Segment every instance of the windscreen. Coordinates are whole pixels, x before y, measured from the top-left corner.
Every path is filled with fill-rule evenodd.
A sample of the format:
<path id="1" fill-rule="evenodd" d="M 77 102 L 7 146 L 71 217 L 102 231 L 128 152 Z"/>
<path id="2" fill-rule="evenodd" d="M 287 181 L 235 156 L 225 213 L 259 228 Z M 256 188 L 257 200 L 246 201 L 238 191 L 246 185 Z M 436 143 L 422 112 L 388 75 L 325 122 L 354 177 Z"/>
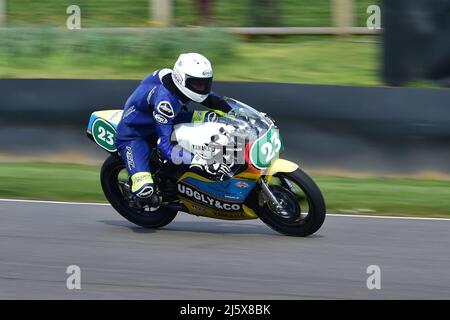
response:
<path id="1" fill-rule="evenodd" d="M 231 107 L 232 109 L 225 117 L 221 117 L 220 121 L 233 126 L 236 128 L 235 135 L 246 136 L 250 141 L 254 141 L 265 133 L 268 132 L 267 131 L 273 123 L 260 112 L 253 108 L 239 101 L 229 98 L 225 98 L 227 102 Z"/>

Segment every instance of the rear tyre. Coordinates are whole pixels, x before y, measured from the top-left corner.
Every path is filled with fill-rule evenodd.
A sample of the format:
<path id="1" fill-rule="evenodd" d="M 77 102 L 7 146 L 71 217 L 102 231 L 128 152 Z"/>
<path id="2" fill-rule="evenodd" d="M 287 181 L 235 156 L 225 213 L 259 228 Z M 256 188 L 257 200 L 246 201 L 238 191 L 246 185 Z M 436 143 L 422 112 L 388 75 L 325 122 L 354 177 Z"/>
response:
<path id="1" fill-rule="evenodd" d="M 271 228 L 284 235 L 305 237 L 314 233 L 321 227 L 325 219 L 326 213 L 326 208 L 324 200 L 320 190 L 313 180 L 302 170 L 298 169 L 290 173 L 277 173 L 272 178 L 269 188 L 284 209 L 283 213 L 278 212 L 278 210 L 265 201 L 260 200 L 257 212 L 260 219 Z"/>
<path id="2" fill-rule="evenodd" d="M 160 228 L 170 223 L 174 219 L 177 214 L 177 210 L 165 208 L 159 208 L 153 211 L 149 211 L 142 208 L 131 207 L 130 202 L 120 185 L 119 174 L 125 170 L 126 171 L 125 165 L 120 157 L 111 154 L 105 161 L 102 167 L 100 176 L 102 189 L 107 199 L 116 211 L 126 219 L 135 224 L 145 228 Z"/>

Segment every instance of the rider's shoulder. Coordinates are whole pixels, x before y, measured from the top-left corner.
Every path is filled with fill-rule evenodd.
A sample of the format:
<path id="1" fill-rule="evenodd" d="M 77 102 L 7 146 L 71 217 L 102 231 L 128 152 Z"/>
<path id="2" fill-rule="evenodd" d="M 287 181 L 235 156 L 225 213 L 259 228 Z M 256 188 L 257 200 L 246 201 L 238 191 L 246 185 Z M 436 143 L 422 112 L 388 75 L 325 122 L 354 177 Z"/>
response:
<path id="1" fill-rule="evenodd" d="M 156 70 L 154 74 L 158 76 L 161 82 L 162 82 L 162 79 L 165 75 L 170 74 L 172 73 L 172 69 L 167 68 L 163 68 L 163 69 Z"/>
<path id="2" fill-rule="evenodd" d="M 159 104 L 161 102 L 166 102 L 170 104 L 175 108 L 177 108 L 182 105 L 181 104 L 178 98 L 168 90 L 166 89 L 164 85 L 161 84 L 156 87 L 155 102 L 155 104 Z"/>
<path id="3" fill-rule="evenodd" d="M 150 79 L 154 82 L 162 83 L 162 78 L 166 75 L 172 73 L 172 70 L 167 68 L 162 68 L 164 69 L 159 69 L 149 74 L 146 78 L 146 79 Z"/>
<path id="4" fill-rule="evenodd" d="M 159 69 L 154 71 L 154 72 L 149 73 L 142 81 L 143 84 L 148 83 L 148 84 L 153 83 L 153 84 L 162 83 L 162 77 L 163 77 L 168 74 L 172 73 L 172 70 L 167 68 L 162 68 L 164 69 Z"/>

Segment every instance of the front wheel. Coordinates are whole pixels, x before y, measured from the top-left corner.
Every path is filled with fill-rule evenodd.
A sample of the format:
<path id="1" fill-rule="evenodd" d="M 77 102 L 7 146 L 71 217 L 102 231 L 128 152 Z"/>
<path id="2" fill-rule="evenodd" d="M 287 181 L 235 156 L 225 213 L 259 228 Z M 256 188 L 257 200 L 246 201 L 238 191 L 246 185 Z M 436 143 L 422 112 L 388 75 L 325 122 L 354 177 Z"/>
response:
<path id="1" fill-rule="evenodd" d="M 122 159 L 116 156 L 112 155 L 106 159 L 101 170 L 101 183 L 103 191 L 107 199 L 117 212 L 131 222 L 145 228 L 157 228 L 162 227 L 168 224 L 174 219 L 177 214 L 177 210 L 166 208 L 161 208 L 154 210 L 148 207 L 134 207 L 132 201 L 130 201 L 131 195 L 129 191 L 128 180 L 128 174 Z"/>
<path id="2" fill-rule="evenodd" d="M 315 183 L 306 173 L 299 169 L 289 173 L 276 173 L 269 182 L 268 187 L 278 202 L 278 206 L 266 200 L 261 189 L 258 199 L 258 208 L 257 213 L 260 219 L 271 228 L 285 235 L 292 236 L 307 236 L 316 232 L 322 225 L 325 219 L 326 213 L 326 206 L 321 191 Z"/>

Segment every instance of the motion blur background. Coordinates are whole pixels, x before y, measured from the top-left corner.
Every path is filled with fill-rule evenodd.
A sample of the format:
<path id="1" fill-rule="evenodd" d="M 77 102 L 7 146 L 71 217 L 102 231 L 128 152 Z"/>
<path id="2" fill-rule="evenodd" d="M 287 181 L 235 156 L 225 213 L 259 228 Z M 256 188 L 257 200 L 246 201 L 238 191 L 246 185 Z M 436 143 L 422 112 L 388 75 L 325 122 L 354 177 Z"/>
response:
<path id="1" fill-rule="evenodd" d="M 120 109 L 138 81 L 154 70 L 172 66 L 180 52 L 196 51 L 205 55 L 213 62 L 216 93 L 241 99 L 277 119 L 286 144 L 286 157 L 299 163 L 316 178 L 325 195 L 329 209 L 335 212 L 447 216 L 450 212 L 450 92 L 446 88 L 450 86 L 450 0 L 405 0 L 387 1 L 365 0 L 116 0 L 0 0 L 0 161 L 0 197 L 95 201 L 104 201 L 98 181 L 98 169 L 106 154 L 86 139 L 84 131 L 91 112 L 98 109 Z M 71 30 L 77 14 L 70 5 L 79 6 L 80 29 Z"/>

